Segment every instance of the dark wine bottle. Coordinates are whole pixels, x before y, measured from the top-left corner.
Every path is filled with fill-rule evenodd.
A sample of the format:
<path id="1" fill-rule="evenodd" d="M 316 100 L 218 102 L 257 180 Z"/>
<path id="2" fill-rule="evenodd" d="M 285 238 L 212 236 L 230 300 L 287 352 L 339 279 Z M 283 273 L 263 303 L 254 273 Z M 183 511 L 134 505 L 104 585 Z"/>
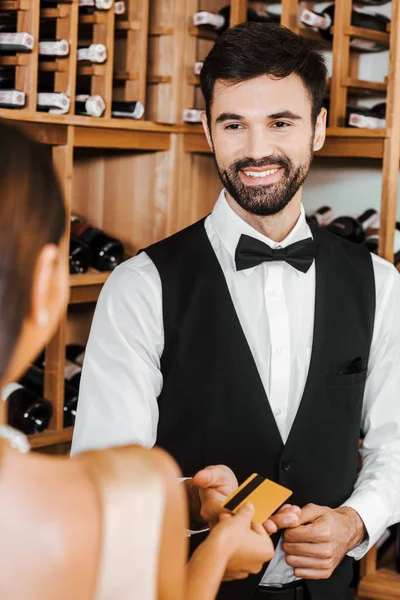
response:
<path id="1" fill-rule="evenodd" d="M 109 10 L 112 6 L 114 0 L 78 0 L 78 6 L 82 12 L 91 12 L 94 10 Z"/>
<path id="2" fill-rule="evenodd" d="M 141 119 L 144 113 L 144 107 L 142 103 L 138 101 L 112 101 L 112 107 L 111 111 L 113 117 L 120 118 Z"/>
<path id="3" fill-rule="evenodd" d="M 185 123 L 194 124 L 201 124 L 201 116 L 202 110 L 194 109 L 195 108 L 190 108 L 188 109 L 184 109 L 183 114 L 183 120 Z"/>
<path id="4" fill-rule="evenodd" d="M 39 41 L 39 56 L 44 57 L 65 57 L 69 55 L 69 42 L 64 39 L 59 40 L 43 40 Z"/>
<path id="5" fill-rule="evenodd" d="M 317 28 L 322 38 L 330 42 L 334 39 L 330 29 L 334 23 L 335 4 L 329 5 L 320 13 L 307 9 L 303 10 L 300 17 L 301 22 L 308 26 Z M 377 31 L 386 32 L 388 23 L 390 23 L 390 19 L 383 15 L 364 12 L 358 9 L 353 8 L 351 18 L 351 25 L 357 27 L 369 29 Z M 377 52 L 383 50 L 387 50 L 387 45 L 377 41 L 361 39 L 353 36 L 350 41 L 350 46 L 355 49 L 370 52 Z"/>
<path id="6" fill-rule="evenodd" d="M 124 255 L 124 247 L 121 241 L 108 235 L 104 232 L 97 228 L 93 227 L 82 218 L 74 215 L 71 218 L 71 230 L 72 234 L 87 243 L 91 249 L 92 253 L 92 266 L 100 271 L 111 271 L 123 261 Z"/>
<path id="7" fill-rule="evenodd" d="M 66 347 L 66 358 L 72 362 L 74 362 L 79 365 L 83 366 L 84 357 L 85 353 L 85 347 L 80 344 L 68 344 Z"/>
<path id="8" fill-rule="evenodd" d="M 64 378 L 66 386 L 72 386 L 76 392 L 79 390 L 81 376 L 82 366 L 79 364 L 70 360 L 66 357 L 65 361 L 64 370 Z M 34 363 L 33 368 L 39 369 L 39 373 L 34 372 L 30 374 L 31 378 L 36 375 L 36 380 L 42 385 L 41 377 L 43 377 L 43 373 L 45 366 L 45 354 L 43 351 L 37 358 Z"/>
<path id="9" fill-rule="evenodd" d="M 386 128 L 386 102 L 375 104 L 372 108 L 368 108 L 357 106 L 347 106 L 346 111 L 346 125 L 349 127 L 365 128 L 372 129 Z"/>
<path id="10" fill-rule="evenodd" d="M 21 384 L 17 383 L 11 383 L 4 388 L 3 393 L 3 398 L 8 401 L 8 424 L 28 435 L 42 432 L 48 427 L 52 414 L 52 406 L 50 402 L 32 392 Z"/>
<path id="11" fill-rule="evenodd" d="M 369 250 L 372 254 L 378 254 L 379 238 L 379 234 L 377 233 L 372 235 L 371 235 L 366 238 L 364 244 Z M 393 247 L 394 257 L 394 264 L 396 267 L 400 265 L 400 232 L 396 229 L 394 233 L 394 243 Z"/>
<path id="12" fill-rule="evenodd" d="M 221 34 L 229 27 L 230 17 L 230 5 L 224 7 L 217 13 L 202 11 L 196 12 L 193 16 L 193 24 L 197 27 L 214 30 Z M 274 23 L 280 23 L 280 15 L 275 13 L 259 13 L 252 8 L 248 7 L 247 10 L 247 21 Z"/>
<path id="13" fill-rule="evenodd" d="M 20 90 L 14 89 L 0 89 L 0 108 L 5 108 L 20 109 L 24 107 L 26 103 L 26 94 Z"/>
<path id="14" fill-rule="evenodd" d="M 107 50 L 105 44 L 92 44 L 89 46 L 82 46 L 78 47 L 77 58 L 77 62 L 85 61 L 93 63 L 100 64 L 106 62 L 107 58 Z"/>
<path id="15" fill-rule="evenodd" d="M 21 379 L 21 384 L 36 395 L 43 396 L 44 386 L 44 373 L 43 369 L 38 367 L 37 364 L 39 359 L 38 358 L 34 365 L 28 368 L 28 369 Z M 77 404 L 78 402 L 78 391 L 73 387 L 67 383 L 64 384 L 64 427 L 68 427 L 73 425 L 75 420 Z"/>
<path id="16" fill-rule="evenodd" d="M 39 92 L 37 95 L 37 110 L 40 112 L 48 112 L 51 114 L 67 114 L 69 110 L 70 106 L 70 99 L 68 95 L 64 93 L 44 92 Z"/>
<path id="17" fill-rule="evenodd" d="M 70 239 L 69 258 L 69 270 L 70 274 L 82 274 L 86 272 L 90 266 L 92 259 L 92 255 L 90 247 L 82 240 L 72 235 Z"/>
<path id="18" fill-rule="evenodd" d="M 306 219 L 309 225 L 320 227 L 324 227 L 332 220 L 333 212 L 332 208 L 329 206 L 323 206 L 318 209 L 306 215 Z"/>
<path id="19" fill-rule="evenodd" d="M 356 218 L 345 216 L 339 217 L 330 222 L 326 227 L 326 230 L 338 236 L 353 242 L 360 243 L 364 243 L 366 236 L 365 232 L 378 218 L 378 212 L 373 209 L 368 209 Z"/>
<path id="20" fill-rule="evenodd" d="M 100 95 L 78 94 L 75 100 L 75 113 L 79 115 L 96 117 L 97 118 L 101 117 L 104 113 L 106 106 L 104 99 Z"/>

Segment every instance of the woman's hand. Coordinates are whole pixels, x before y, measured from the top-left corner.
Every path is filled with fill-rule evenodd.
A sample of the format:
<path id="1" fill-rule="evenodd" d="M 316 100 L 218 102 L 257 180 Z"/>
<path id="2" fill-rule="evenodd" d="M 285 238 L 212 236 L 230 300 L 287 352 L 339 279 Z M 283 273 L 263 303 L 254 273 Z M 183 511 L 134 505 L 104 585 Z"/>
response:
<path id="1" fill-rule="evenodd" d="M 264 563 L 271 560 L 274 554 L 274 549 L 272 541 L 262 525 L 257 525 L 251 522 L 254 515 L 254 507 L 247 503 L 241 507 L 235 516 L 229 513 L 221 513 L 219 522 L 213 529 L 209 537 L 210 541 L 214 540 L 220 547 L 220 551 L 224 553 L 228 560 L 224 576 L 224 581 L 246 578 L 250 574 L 256 574 L 261 570 Z"/>

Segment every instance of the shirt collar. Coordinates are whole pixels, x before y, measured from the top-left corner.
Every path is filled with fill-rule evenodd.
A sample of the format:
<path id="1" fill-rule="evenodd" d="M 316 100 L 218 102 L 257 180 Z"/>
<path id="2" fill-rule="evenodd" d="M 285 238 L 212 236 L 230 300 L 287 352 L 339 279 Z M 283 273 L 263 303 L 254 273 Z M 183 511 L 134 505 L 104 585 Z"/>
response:
<path id="1" fill-rule="evenodd" d="M 236 249 L 240 236 L 244 234 L 251 236 L 263 242 L 272 248 L 284 247 L 301 240 L 312 237 L 311 231 L 306 221 L 304 208 L 301 204 L 300 216 L 294 227 L 284 239 L 279 243 L 277 243 L 255 229 L 235 213 L 229 205 L 225 196 L 225 189 L 223 189 L 220 194 L 212 212 L 210 218 L 213 229 L 221 240 L 234 262 Z M 241 271 L 247 275 L 250 275 L 256 267 L 254 267 Z M 294 269 L 299 276 L 304 275 L 300 270 Z"/>

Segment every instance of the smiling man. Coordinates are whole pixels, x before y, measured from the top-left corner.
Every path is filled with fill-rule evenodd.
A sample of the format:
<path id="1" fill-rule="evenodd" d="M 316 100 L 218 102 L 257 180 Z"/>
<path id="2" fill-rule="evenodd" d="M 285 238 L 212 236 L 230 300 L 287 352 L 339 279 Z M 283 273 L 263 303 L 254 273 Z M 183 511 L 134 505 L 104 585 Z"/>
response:
<path id="1" fill-rule="evenodd" d="M 248 22 L 222 34 L 206 59 L 200 77 L 206 107 L 202 123 L 224 187 L 210 216 L 147 250 L 119 267 L 106 283 L 98 303 L 86 355 L 72 451 L 136 441 L 148 446 L 158 443 L 177 459 L 185 476 L 196 476 L 187 484 L 193 516 L 212 524 L 219 518 L 220 504 L 250 473 L 257 472 L 293 489 L 293 502 L 302 509 L 299 515 L 282 510 L 276 524 L 285 530 L 278 542 L 275 557 L 260 573 L 238 582 L 228 581 L 222 585 L 218 598 L 229 600 L 267 599 L 284 600 L 348 600 L 353 558 L 360 558 L 390 524 L 400 520 L 400 404 L 397 397 L 400 384 L 400 278 L 393 266 L 358 246 L 307 225 L 302 204 L 302 186 L 311 166 L 313 152 L 323 147 L 327 112 L 322 106 L 327 74 L 323 58 L 301 38 L 282 27 Z M 357 475 L 359 429 L 364 433 L 363 467 Z"/>

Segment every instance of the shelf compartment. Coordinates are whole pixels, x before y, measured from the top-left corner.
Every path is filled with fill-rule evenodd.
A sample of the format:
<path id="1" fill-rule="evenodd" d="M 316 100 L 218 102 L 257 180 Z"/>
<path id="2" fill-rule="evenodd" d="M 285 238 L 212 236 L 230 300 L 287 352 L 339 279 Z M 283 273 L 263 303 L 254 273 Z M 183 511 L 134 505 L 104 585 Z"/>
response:
<path id="1" fill-rule="evenodd" d="M 75 127 L 74 147 L 124 149 L 151 151 L 165 151 L 170 149 L 170 135 L 163 133 L 144 131 L 127 130 L 126 128 L 116 129 L 100 128 L 90 129 L 86 127 Z M 91 121 L 96 120 L 89 117 Z M 116 121 L 119 119 L 114 119 L 111 121 Z"/>
<path id="2" fill-rule="evenodd" d="M 378 570 L 363 577 L 361 579 L 357 592 L 358 596 L 366 600 L 400 600 L 400 574 L 397 573 L 388 569 L 378 569 Z"/>
<path id="3" fill-rule="evenodd" d="M 58 444 L 64 443 L 68 443 L 72 441 L 73 432 L 73 428 L 71 427 L 59 431 L 55 430 L 47 430 L 41 433 L 28 436 L 29 442 L 32 449 L 37 449 Z"/>
<path id="4" fill-rule="evenodd" d="M 218 34 L 216 31 L 208 30 L 199 28 L 194 26 L 190 26 L 189 29 L 189 33 L 192 37 L 196 37 L 196 38 L 209 40 L 216 41 Z"/>
<path id="5" fill-rule="evenodd" d="M 106 73 L 106 66 L 103 64 L 94 64 L 90 65 L 78 65 L 77 70 L 77 74 L 81 76 L 97 76 L 104 77 Z"/>
<path id="6" fill-rule="evenodd" d="M 40 61 L 38 68 L 42 72 L 64 73 L 68 72 L 68 65 L 66 61 L 61 59 L 57 59 L 53 61 Z"/>
<path id="7" fill-rule="evenodd" d="M 3 11 L 24 10 L 28 11 L 31 7 L 30 2 L 32 1 L 30 0 L 1 0 L 0 3 L 0 10 Z"/>
<path id="8" fill-rule="evenodd" d="M 150 84 L 172 83 L 172 76 L 170 75 L 159 75 L 155 74 L 153 75 L 149 75 L 147 78 L 147 83 Z"/>
<path id="9" fill-rule="evenodd" d="M 366 90 L 375 91 L 379 93 L 387 93 L 387 83 L 383 82 L 374 82 L 363 80 L 359 80 L 355 78 L 348 77 L 341 80 L 341 84 L 345 87 L 353 89 Z"/>
<path id="10" fill-rule="evenodd" d="M 79 18 L 79 24 L 81 25 L 85 25 L 106 24 L 107 22 L 107 14 L 104 12 L 102 12 L 97 11 L 92 14 L 86 15 L 80 15 Z"/>
<path id="11" fill-rule="evenodd" d="M 348 36 L 375 41 L 381 42 L 387 44 L 389 47 L 390 37 L 388 33 L 363 28 L 351 26 L 344 27 L 344 34 Z M 334 33 L 334 27 L 332 27 L 330 32 Z"/>
<path id="12" fill-rule="evenodd" d="M 92 302 L 96 302 L 103 286 L 110 274 L 109 272 L 99 272 L 92 270 L 85 274 L 79 275 L 70 275 L 70 304 L 74 304 Z"/>
<path id="13" fill-rule="evenodd" d="M 200 86 L 200 79 L 198 75 L 196 75 L 192 74 L 187 77 L 187 83 L 190 85 L 196 86 Z"/>
<path id="14" fill-rule="evenodd" d="M 23 67 L 29 66 L 30 60 L 30 55 L 28 54 L 21 53 L 11 56 L 0 56 L 0 66 L 25 66 Z"/>
<path id="15" fill-rule="evenodd" d="M 150 36 L 169 36 L 174 35 L 175 31 L 174 28 L 168 27 L 154 26 L 150 28 L 149 33 Z"/>

